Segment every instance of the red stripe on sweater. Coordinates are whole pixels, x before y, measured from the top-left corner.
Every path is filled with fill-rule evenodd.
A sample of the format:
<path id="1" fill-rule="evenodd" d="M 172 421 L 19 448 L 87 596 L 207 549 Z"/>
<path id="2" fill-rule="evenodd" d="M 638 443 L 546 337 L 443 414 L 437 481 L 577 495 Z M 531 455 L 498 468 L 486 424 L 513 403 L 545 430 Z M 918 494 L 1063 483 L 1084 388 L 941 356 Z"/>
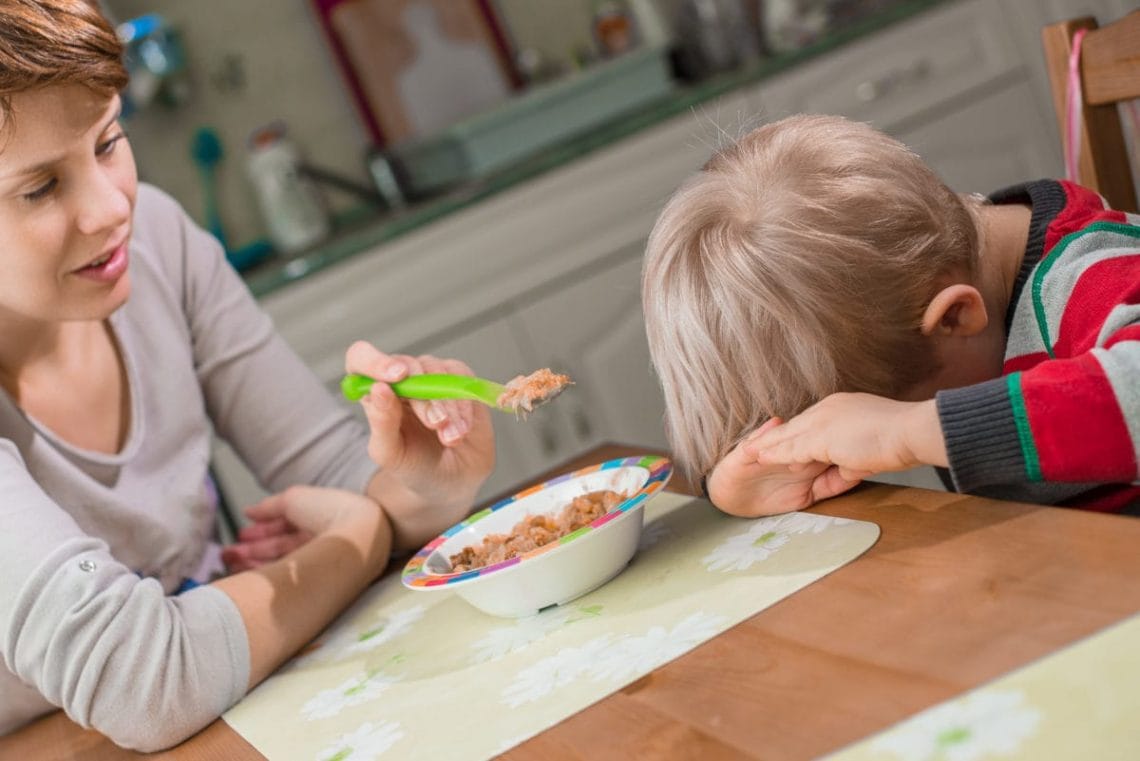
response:
<path id="1" fill-rule="evenodd" d="M 1109 348 L 1118 343 L 1124 341 L 1140 341 L 1140 325 L 1131 325 L 1114 332 L 1104 343 L 1104 348 Z"/>
<path id="2" fill-rule="evenodd" d="M 1039 352 L 1035 353 L 1025 354 L 1009 358 L 1003 363 L 1002 375 L 1008 375 L 1014 372 L 1029 370 L 1044 361 L 1048 361 L 1052 359 L 1046 352 Z"/>
<path id="3" fill-rule="evenodd" d="M 1047 229 L 1044 244 L 1044 257 L 1050 256 L 1060 239 L 1070 232 L 1083 228 L 1096 221 L 1108 221 L 1122 223 L 1127 221 L 1124 213 L 1104 208 L 1104 203 L 1097 193 L 1089 189 L 1062 179 L 1059 183 L 1064 191 L 1067 199 L 1064 207 L 1050 223 Z"/>
<path id="4" fill-rule="evenodd" d="M 1067 301 L 1053 349 L 1056 357 L 1071 357 L 1094 348 L 1099 334 L 1112 310 L 1119 305 L 1140 304 L 1140 252 L 1134 255 L 1126 255 L 1101 261 L 1088 267 L 1078 279 Z"/>
<path id="5" fill-rule="evenodd" d="M 1129 482 L 1136 478 L 1136 457 L 1127 426 L 1114 392 L 1098 361 L 1089 353 L 1074 358 L 1046 362 L 1021 375 L 1022 395 L 1043 478 L 1052 481 L 1094 481 Z"/>

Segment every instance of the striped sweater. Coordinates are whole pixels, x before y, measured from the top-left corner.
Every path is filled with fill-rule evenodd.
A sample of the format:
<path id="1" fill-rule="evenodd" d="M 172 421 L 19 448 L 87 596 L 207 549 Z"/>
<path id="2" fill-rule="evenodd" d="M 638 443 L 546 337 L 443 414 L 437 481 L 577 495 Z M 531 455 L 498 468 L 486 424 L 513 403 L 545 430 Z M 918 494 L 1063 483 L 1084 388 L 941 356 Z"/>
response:
<path id="1" fill-rule="evenodd" d="M 990 199 L 995 203 L 1025 203 L 1033 207 L 1027 247 L 1006 318 L 1007 342 L 1002 377 L 976 385 L 938 392 L 937 405 L 948 453 L 951 477 L 956 490 L 1000 498 L 1109 511 L 1136 510 L 1140 505 L 1138 454 L 1140 450 L 1140 216 L 1109 210 L 1097 193 L 1065 181 L 1040 181 L 1002 190 Z"/>

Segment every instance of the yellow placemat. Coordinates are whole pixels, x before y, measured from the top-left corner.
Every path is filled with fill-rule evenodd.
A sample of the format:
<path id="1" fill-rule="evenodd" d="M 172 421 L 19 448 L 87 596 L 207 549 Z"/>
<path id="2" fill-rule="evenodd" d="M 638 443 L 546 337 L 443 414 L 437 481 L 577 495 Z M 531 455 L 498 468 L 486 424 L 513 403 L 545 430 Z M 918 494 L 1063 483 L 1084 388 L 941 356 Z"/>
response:
<path id="1" fill-rule="evenodd" d="M 930 708 L 882 732 L 827 757 L 827 761 L 981 761 L 990 759 L 1036 761 L 1071 761 L 1078 758 L 1099 761 L 1135 761 L 1140 758 L 1140 616 L 1136 616 L 961 696 Z"/>
<path id="2" fill-rule="evenodd" d="M 382 758 L 460 761 L 493 757 L 613 692 L 857 557 L 874 543 L 880 532 L 875 524 L 801 513 L 751 520 L 727 517 L 707 502 L 664 492 L 647 503 L 641 547 L 626 570 L 606 585 L 563 606 L 517 621 L 487 616 L 451 593 L 406 590 L 394 574 L 380 581 L 318 639 L 320 646 L 295 659 L 224 715 L 225 721 L 270 760 L 364 761 Z"/>

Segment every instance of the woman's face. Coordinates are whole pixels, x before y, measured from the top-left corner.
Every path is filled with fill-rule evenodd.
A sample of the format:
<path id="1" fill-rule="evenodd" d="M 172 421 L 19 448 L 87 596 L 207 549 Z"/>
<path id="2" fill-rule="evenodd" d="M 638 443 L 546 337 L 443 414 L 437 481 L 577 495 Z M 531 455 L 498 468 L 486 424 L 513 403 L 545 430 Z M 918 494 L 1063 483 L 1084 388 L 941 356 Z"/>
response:
<path id="1" fill-rule="evenodd" d="M 75 84 L 18 93 L 11 98 L 11 118 L 0 126 L 0 290 L 0 321 L 46 322 L 103 319 L 124 303 L 129 293 L 127 249 L 138 182 L 134 160 L 119 122 L 120 98 L 107 99 Z"/>

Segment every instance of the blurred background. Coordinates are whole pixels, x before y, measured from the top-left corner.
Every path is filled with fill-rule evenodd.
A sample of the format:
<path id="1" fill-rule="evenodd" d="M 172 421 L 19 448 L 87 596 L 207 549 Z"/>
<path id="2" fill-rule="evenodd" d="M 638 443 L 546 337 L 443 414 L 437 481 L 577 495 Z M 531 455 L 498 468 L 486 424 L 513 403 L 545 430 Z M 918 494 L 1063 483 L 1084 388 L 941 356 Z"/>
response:
<path id="1" fill-rule="evenodd" d="M 142 177 L 174 194 L 201 223 L 222 237 L 243 270 L 272 250 L 289 255 L 307 250 L 338 230 L 489 174 L 669 94 L 676 87 L 751 68 L 770 58 L 791 53 L 910 2 L 886 0 L 323 0 L 198 0 L 106 0 L 104 6 L 128 42 L 134 75 L 129 129 Z"/>
<path id="2" fill-rule="evenodd" d="M 986 193 L 1015 182 L 1063 174 L 1060 141 L 1039 35 L 1044 24 L 1085 14 L 1108 22 L 1137 7 L 1136 0 L 239 0 L 104 0 L 126 46 L 132 75 L 125 121 L 143 178 L 170 192 L 218 239 L 284 337 L 334 394 L 344 369 L 344 348 L 362 338 L 389 352 L 459 357 L 482 376 L 502 381 L 544 366 L 569 374 L 577 385 L 523 423 L 503 414 L 495 418 L 497 468 L 479 496 L 500 494 L 606 440 L 666 450 L 661 390 L 651 366 L 641 308 L 640 271 L 645 242 L 664 200 L 717 148 L 762 122 L 798 112 L 834 113 L 870 123 L 908 143 L 957 191 Z M 239 508 L 265 493 L 225 442 L 217 440 L 213 460 L 224 495 Z M 882 479 L 941 489 L 932 469 Z M 1134 108 L 1124 121 L 1135 135 Z"/>

